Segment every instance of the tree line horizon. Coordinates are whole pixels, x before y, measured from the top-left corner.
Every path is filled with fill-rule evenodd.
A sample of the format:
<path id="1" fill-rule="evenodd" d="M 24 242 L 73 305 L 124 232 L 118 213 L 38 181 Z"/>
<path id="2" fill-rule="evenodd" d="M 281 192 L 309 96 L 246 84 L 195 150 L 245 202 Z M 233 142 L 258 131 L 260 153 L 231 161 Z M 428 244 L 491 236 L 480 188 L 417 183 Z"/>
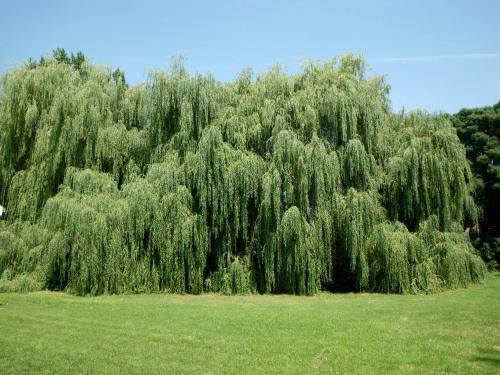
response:
<path id="1" fill-rule="evenodd" d="M 389 87 L 382 76 L 366 77 L 366 63 L 360 56 L 344 55 L 325 62 L 308 62 L 297 75 L 285 74 L 278 65 L 255 77 L 247 69 L 232 82 L 220 83 L 210 75 L 190 75 L 180 62 L 174 62 L 168 71 L 154 71 L 143 85 L 128 86 L 122 71 L 94 66 L 80 53 L 69 56 L 60 48 L 49 57 L 27 63 L 2 75 L 0 98 L 0 204 L 6 207 L 6 218 L 0 222 L 0 291 L 63 290 L 80 295 L 139 292 L 201 293 L 205 292 L 313 294 L 321 290 L 423 293 L 464 286 L 482 279 L 487 269 L 463 229 L 478 226 L 478 209 L 472 197 L 474 181 L 464 149 L 449 118 L 420 111 L 395 114 L 390 110 Z"/>

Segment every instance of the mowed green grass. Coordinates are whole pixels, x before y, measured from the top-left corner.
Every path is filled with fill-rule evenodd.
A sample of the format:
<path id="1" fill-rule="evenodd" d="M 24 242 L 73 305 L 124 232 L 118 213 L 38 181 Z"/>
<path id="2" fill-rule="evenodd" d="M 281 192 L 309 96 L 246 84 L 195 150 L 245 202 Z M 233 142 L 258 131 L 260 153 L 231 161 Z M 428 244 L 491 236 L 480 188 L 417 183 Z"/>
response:
<path id="1" fill-rule="evenodd" d="M 482 284 L 434 295 L 322 294 L 312 297 L 254 295 L 250 296 L 129 295 L 123 296 L 77 297 L 61 293 L 43 292 L 24 294 L 0 294 L 0 374 L 25 373 L 67 374 L 192 373 L 196 374 L 331 373 L 475 373 L 500 373 L 500 272 L 488 275 Z"/>

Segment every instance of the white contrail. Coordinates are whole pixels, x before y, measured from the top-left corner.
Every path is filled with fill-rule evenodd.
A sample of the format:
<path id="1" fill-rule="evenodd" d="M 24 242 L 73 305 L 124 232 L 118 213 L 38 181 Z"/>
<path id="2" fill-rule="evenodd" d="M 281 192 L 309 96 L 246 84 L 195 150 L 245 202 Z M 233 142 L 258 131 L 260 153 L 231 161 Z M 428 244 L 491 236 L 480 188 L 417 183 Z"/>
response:
<path id="1" fill-rule="evenodd" d="M 437 55 L 429 56 L 407 57 L 376 58 L 369 59 L 367 60 L 371 62 L 392 63 L 407 63 L 430 62 L 444 60 L 479 60 L 496 59 L 500 59 L 500 53 L 470 53 L 468 54 L 459 54 Z"/>

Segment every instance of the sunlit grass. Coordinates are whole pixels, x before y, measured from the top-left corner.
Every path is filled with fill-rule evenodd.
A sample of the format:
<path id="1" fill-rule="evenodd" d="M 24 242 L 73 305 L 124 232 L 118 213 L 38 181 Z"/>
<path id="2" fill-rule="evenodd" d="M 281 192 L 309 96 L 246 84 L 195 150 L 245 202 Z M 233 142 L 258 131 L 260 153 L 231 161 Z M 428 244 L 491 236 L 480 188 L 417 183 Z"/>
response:
<path id="1" fill-rule="evenodd" d="M 500 273 L 489 274 L 483 283 L 468 288 L 431 295 L 337 294 L 321 294 L 311 297 L 275 295 L 226 296 L 209 294 L 200 296 L 185 295 L 133 295 L 81 297 L 51 292 L 0 294 L 0 374 L 45 373 L 49 374 L 100 373 L 128 374 L 133 373 L 237 373 L 242 374 L 283 373 L 497 373 L 500 369 Z"/>

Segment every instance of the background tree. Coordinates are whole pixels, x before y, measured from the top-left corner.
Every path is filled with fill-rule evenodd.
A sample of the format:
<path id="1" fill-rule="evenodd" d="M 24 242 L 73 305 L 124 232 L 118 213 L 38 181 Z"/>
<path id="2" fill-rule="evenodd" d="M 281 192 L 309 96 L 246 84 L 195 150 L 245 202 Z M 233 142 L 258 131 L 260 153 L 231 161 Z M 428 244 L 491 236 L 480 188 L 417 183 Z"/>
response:
<path id="1" fill-rule="evenodd" d="M 471 232 L 475 245 L 480 251 L 483 258 L 492 266 L 498 267 L 500 263 L 500 155 L 500 101 L 493 106 L 469 109 L 463 109 L 454 115 L 450 117 L 456 129 L 461 142 L 465 145 L 467 157 L 470 160 L 475 181 L 475 197 L 482 210 L 479 232 Z"/>

